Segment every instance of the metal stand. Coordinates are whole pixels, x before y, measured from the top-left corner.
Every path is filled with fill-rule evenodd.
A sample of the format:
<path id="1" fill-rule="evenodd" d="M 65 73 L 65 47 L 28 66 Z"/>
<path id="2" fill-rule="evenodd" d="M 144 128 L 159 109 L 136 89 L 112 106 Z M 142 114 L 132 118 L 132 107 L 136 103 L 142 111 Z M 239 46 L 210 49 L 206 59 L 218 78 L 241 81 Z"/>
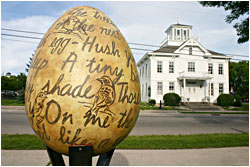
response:
<path id="1" fill-rule="evenodd" d="M 49 157 L 51 162 L 53 166 L 65 166 L 64 160 L 63 159 L 62 154 L 59 153 L 53 150 L 47 146 L 46 146 Z"/>
<path id="2" fill-rule="evenodd" d="M 93 146 L 82 145 L 80 146 L 70 146 L 69 149 L 69 165 L 72 166 L 92 166 L 92 157 L 94 156 L 93 147 Z M 46 146 L 49 157 L 51 162 L 53 166 L 65 166 L 64 160 L 63 159 L 62 154 L 61 154 Z M 111 159 L 115 149 L 112 149 L 111 151 L 100 154 L 99 158 L 98 159 L 97 166 L 109 166 Z"/>
<path id="3" fill-rule="evenodd" d="M 109 166 L 111 159 L 115 149 L 110 150 L 112 151 L 106 152 L 100 155 L 98 159 L 97 166 Z"/>

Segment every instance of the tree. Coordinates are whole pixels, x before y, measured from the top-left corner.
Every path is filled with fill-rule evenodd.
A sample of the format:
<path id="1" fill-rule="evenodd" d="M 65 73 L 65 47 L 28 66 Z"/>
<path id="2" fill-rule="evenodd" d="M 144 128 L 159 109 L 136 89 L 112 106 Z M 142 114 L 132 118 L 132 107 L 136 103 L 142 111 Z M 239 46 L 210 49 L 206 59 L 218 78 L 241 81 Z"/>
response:
<path id="1" fill-rule="evenodd" d="M 16 78 L 17 80 L 17 86 L 18 90 L 23 90 L 21 89 L 25 90 L 26 81 L 27 77 L 24 73 L 20 73 Z"/>
<path id="2" fill-rule="evenodd" d="M 229 62 L 229 77 L 230 89 L 233 88 L 233 91 L 235 95 L 238 95 L 242 97 L 243 98 L 248 98 L 249 96 L 249 61 L 241 61 L 239 62 Z"/>
<path id="3" fill-rule="evenodd" d="M 9 76 L 11 77 L 2 76 L 1 79 L 1 88 L 2 90 L 6 90 L 17 91 L 18 89 L 16 80 L 16 76 Z"/>
<path id="4" fill-rule="evenodd" d="M 24 71 L 29 72 L 30 66 L 31 68 L 32 60 L 34 55 L 33 53 L 31 57 L 29 57 L 29 61 L 30 62 L 26 63 L 27 68 L 24 69 L 26 70 Z"/>
<path id="5" fill-rule="evenodd" d="M 23 73 L 21 73 L 17 76 L 10 76 L 12 77 L 1 76 L 1 90 L 20 91 L 22 91 L 20 90 L 25 89 L 26 80 L 27 76 Z"/>
<path id="6" fill-rule="evenodd" d="M 230 24 L 231 23 L 235 20 L 237 20 L 241 17 L 248 17 L 233 25 L 233 26 L 236 30 L 239 37 L 238 39 L 238 43 L 244 43 L 248 41 L 249 39 L 249 1 L 201 1 L 203 2 L 199 2 L 202 6 L 211 7 L 225 7 L 223 8 L 227 11 L 231 11 L 231 13 L 230 14 L 226 16 L 226 22 Z"/>

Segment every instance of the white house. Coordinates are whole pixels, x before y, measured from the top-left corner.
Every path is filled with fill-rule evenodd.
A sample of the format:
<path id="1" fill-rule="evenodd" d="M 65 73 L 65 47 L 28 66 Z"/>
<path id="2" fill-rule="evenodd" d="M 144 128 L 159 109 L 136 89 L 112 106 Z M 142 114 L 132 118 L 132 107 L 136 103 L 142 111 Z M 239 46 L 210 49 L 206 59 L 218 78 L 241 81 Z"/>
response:
<path id="1" fill-rule="evenodd" d="M 188 25 L 183 25 L 178 23 L 172 25 L 166 30 L 167 36 L 165 40 L 160 45 L 160 49 L 147 53 L 141 58 L 137 64 L 139 72 L 141 85 L 141 100 L 147 103 L 149 99 L 155 99 L 158 104 L 163 99 L 163 95 L 167 93 L 172 92 L 179 94 L 184 102 L 215 102 L 220 93 L 229 93 L 229 77 L 228 62 L 232 57 L 206 49 L 205 47 L 201 45 L 199 41 L 192 36 L 192 26 Z"/>

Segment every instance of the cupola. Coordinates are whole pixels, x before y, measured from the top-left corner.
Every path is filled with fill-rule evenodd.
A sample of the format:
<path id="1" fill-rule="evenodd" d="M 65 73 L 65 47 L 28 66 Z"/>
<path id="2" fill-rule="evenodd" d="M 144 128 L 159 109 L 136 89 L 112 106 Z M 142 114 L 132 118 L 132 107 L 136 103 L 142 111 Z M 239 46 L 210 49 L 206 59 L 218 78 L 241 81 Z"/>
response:
<path id="1" fill-rule="evenodd" d="M 192 27 L 193 26 L 189 25 L 180 24 L 178 20 L 177 23 L 178 24 L 172 24 L 165 32 L 167 35 L 166 39 L 159 45 L 162 47 L 164 47 L 168 45 L 177 46 L 179 46 L 180 45 L 191 37 L 192 37 Z"/>

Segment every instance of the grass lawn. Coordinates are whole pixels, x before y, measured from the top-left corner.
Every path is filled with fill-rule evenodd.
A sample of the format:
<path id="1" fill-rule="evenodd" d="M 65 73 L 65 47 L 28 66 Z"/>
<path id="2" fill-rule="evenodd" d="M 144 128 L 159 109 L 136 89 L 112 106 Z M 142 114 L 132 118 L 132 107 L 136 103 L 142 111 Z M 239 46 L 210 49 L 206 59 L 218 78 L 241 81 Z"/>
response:
<path id="1" fill-rule="evenodd" d="M 241 107 L 222 107 L 226 110 L 235 111 L 249 111 L 249 103 L 243 103 Z"/>
<path id="2" fill-rule="evenodd" d="M 143 102 L 141 102 L 140 109 L 142 110 L 183 110 L 175 107 L 169 106 L 163 106 L 162 104 L 162 109 L 159 108 L 161 107 L 157 106 L 151 106 L 147 103 Z"/>
<path id="3" fill-rule="evenodd" d="M 249 112 L 182 112 L 180 113 L 187 114 L 249 114 Z"/>
<path id="4" fill-rule="evenodd" d="M 1 98 L 1 105 L 12 106 L 23 106 L 25 105 L 21 102 L 15 99 L 5 99 Z"/>
<path id="5" fill-rule="evenodd" d="M 204 148 L 213 148 L 228 147 L 249 146 L 249 133 L 241 133 L 239 134 L 208 134 L 186 135 L 162 135 L 140 136 L 129 136 L 116 147 L 118 149 L 181 149 Z M 44 144 L 40 141 L 36 135 L 26 135 L 28 134 L 21 135 L 15 134 L 17 135 L 12 135 L 2 134 L 2 139 L 1 141 L 2 149 L 9 150 L 13 149 L 18 150 L 36 150 L 45 149 Z"/>

